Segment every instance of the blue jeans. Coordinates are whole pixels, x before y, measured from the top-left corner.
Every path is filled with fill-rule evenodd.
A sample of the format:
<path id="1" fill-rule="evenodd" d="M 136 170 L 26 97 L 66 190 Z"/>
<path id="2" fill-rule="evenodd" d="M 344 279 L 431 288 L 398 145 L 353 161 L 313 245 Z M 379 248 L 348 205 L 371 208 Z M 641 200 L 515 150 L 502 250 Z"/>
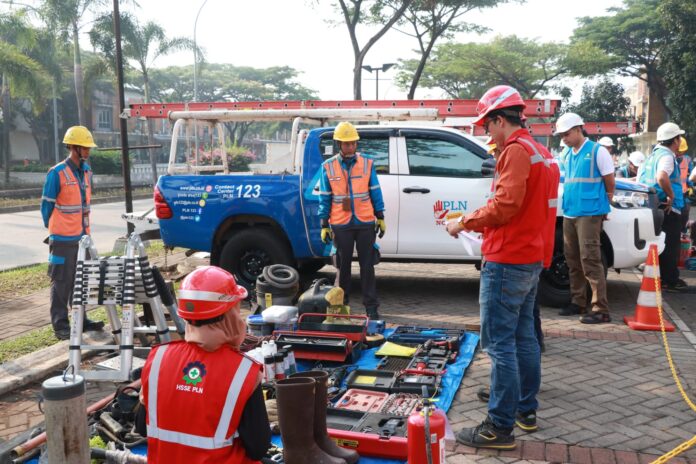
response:
<path id="1" fill-rule="evenodd" d="M 479 300 L 481 324 L 481 346 L 491 359 L 490 398 L 487 413 L 497 427 L 510 429 L 514 426 L 516 411 L 525 412 L 538 409 L 536 397 L 540 387 L 541 378 L 540 353 L 539 343 L 535 332 L 533 311 L 539 275 L 542 267 L 542 263 L 524 264 L 520 265 L 485 262 L 482 268 Z"/>

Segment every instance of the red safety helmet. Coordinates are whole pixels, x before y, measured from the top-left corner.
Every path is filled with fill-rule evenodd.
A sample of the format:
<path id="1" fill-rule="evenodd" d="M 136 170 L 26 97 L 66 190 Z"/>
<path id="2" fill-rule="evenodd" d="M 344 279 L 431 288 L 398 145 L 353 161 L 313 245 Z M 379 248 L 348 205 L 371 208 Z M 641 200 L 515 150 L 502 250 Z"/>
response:
<path id="1" fill-rule="evenodd" d="M 244 287 L 237 284 L 233 275 L 221 268 L 213 266 L 204 266 L 196 269 L 185 278 L 179 290 L 179 297 L 178 316 L 188 320 L 203 320 L 210 319 L 223 314 L 231 309 L 240 301 L 246 298 L 248 293 Z"/>
<path id="2" fill-rule="evenodd" d="M 499 85 L 488 90 L 479 101 L 476 108 L 479 117 L 473 123 L 474 125 L 483 126 L 486 116 L 492 112 L 500 109 L 518 106 L 526 107 L 525 103 L 518 91 L 514 88 L 506 85 Z"/>

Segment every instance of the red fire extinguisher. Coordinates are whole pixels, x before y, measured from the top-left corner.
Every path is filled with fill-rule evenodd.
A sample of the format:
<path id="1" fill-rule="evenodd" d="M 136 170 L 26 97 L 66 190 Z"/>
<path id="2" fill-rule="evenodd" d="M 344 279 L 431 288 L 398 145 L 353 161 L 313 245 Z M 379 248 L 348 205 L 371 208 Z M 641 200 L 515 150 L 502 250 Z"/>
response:
<path id="1" fill-rule="evenodd" d="M 446 416 L 442 411 L 434 407 L 428 397 L 427 387 L 423 385 L 423 407 L 421 411 L 414 411 L 409 417 L 407 425 L 408 443 L 408 464 L 445 464 L 445 432 Z"/>
<path id="2" fill-rule="evenodd" d="M 683 268 L 686 261 L 689 257 L 691 245 L 691 241 L 688 235 L 682 233 L 680 241 L 680 250 L 679 261 L 678 266 Z"/>

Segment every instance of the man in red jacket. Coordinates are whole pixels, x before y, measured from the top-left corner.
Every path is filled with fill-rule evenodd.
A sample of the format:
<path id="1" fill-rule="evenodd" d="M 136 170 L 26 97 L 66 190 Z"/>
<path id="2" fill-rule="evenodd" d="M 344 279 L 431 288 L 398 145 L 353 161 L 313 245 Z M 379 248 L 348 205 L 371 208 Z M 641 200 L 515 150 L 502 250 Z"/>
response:
<path id="1" fill-rule="evenodd" d="M 512 449 L 516 447 L 513 430 L 515 424 L 528 431 L 536 430 L 537 395 L 540 384 L 540 351 L 534 328 L 533 310 L 539 275 L 544 263 L 550 261 L 553 245 L 559 171 L 548 151 L 533 139 L 524 126 L 523 112 L 525 104 L 519 93 L 510 86 L 496 86 L 487 91 L 477 105 L 478 118 L 474 124 L 484 127 L 501 151 L 497 159 L 492 196 L 485 206 L 447 225 L 447 232 L 456 238 L 463 229 L 483 232 L 480 296 L 481 328 L 481 346 L 491 359 L 490 398 L 488 404 L 488 418 L 478 426 L 461 430 L 457 435 L 457 442 L 473 447 L 503 449 Z"/>
<path id="2" fill-rule="evenodd" d="M 140 433 L 146 427 L 148 442 L 148 462 L 158 464 L 211 464 L 224 463 L 247 464 L 258 463 L 270 447 L 270 428 L 260 383 L 260 365 L 238 351 L 245 337 L 246 325 L 239 312 L 239 304 L 247 295 L 247 291 L 236 283 L 232 275 L 219 267 L 205 266 L 195 270 L 184 279 L 179 292 L 179 315 L 187 321 L 185 340 L 161 345 L 152 350 L 142 371 L 141 409 L 137 429 Z"/>

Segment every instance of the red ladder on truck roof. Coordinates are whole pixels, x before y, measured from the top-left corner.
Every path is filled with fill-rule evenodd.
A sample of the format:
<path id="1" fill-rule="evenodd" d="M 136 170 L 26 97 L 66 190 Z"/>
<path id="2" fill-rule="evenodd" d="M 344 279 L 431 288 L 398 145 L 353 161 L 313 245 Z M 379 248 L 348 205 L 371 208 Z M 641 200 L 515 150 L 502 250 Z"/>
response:
<path id="1" fill-rule="evenodd" d="M 476 107 L 479 100 L 455 99 L 453 100 L 299 100 L 277 101 L 215 102 L 189 102 L 134 104 L 129 105 L 129 116 L 151 118 L 167 118 L 170 112 L 179 111 L 245 110 L 295 110 L 318 109 L 364 109 L 387 108 L 399 109 L 426 108 L 436 109 L 440 118 L 472 118 L 477 116 Z M 636 121 L 625 122 L 586 122 L 585 129 L 589 135 L 628 135 L 636 132 Z M 525 99 L 526 107 L 524 114 L 529 118 L 546 118 L 555 117 L 562 101 L 555 99 Z M 532 123 L 527 125 L 534 136 L 553 136 L 554 123 Z M 471 125 L 466 121 L 446 121 L 445 125 L 471 130 Z M 474 135 L 481 136 L 485 135 L 482 128 L 474 126 Z"/>
<path id="2" fill-rule="evenodd" d="M 137 117 L 164 118 L 168 117 L 169 112 L 176 111 L 238 110 L 253 110 L 274 109 L 278 110 L 333 109 L 359 109 L 392 108 L 398 109 L 413 108 L 436 108 L 440 117 L 477 117 L 476 106 L 479 100 L 469 100 L 460 99 L 456 100 L 303 100 L 269 101 L 227 102 L 154 103 L 142 104 L 130 104 L 131 116 Z M 553 117 L 560 106 L 560 100 L 542 99 L 524 100 L 527 105 L 525 112 L 526 117 Z"/>

